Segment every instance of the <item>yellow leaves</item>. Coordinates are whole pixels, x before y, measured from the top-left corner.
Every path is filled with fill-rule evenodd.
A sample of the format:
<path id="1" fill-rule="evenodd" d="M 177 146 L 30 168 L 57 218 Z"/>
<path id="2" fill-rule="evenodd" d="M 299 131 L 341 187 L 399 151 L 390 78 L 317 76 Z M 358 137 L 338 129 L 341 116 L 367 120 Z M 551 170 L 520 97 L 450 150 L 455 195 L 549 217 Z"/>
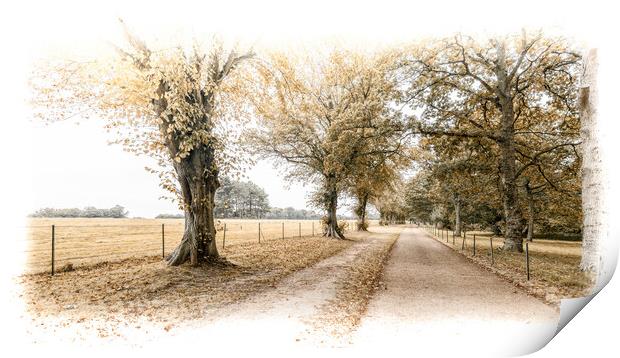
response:
<path id="1" fill-rule="evenodd" d="M 129 152 L 148 155 L 158 160 L 162 173 L 168 172 L 173 162 L 178 163 L 200 145 L 210 145 L 216 149 L 216 160 L 221 171 L 235 170 L 239 168 L 238 162 L 243 156 L 237 143 L 239 134 L 228 122 L 243 123 L 249 115 L 243 99 L 243 86 L 248 77 L 243 74 L 243 62 L 237 61 L 235 49 L 226 49 L 221 42 L 204 51 L 197 45 L 193 46 L 190 53 L 179 46 L 153 51 L 143 46 L 138 49 L 130 42 L 130 50 L 119 50 L 119 56 L 112 58 L 102 58 L 88 62 L 65 61 L 61 63 L 43 63 L 33 76 L 34 100 L 41 117 L 47 120 L 58 120 L 91 114 L 104 119 L 106 129 L 113 132 L 116 138 L 113 142 L 120 144 Z M 162 186 L 170 190 L 170 175 L 163 175 Z M 221 76 L 227 62 L 226 77 Z M 236 60 L 233 68 L 227 60 Z"/>

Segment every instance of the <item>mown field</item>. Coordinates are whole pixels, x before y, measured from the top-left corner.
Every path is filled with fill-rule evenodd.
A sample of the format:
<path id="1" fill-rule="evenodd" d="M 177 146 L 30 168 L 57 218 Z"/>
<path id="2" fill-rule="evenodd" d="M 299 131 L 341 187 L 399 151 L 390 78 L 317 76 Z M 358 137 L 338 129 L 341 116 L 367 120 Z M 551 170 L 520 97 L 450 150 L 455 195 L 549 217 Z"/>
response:
<path id="1" fill-rule="evenodd" d="M 55 225 L 55 266 L 58 271 L 70 263 L 74 267 L 104 262 L 115 262 L 126 258 L 162 255 L 166 255 L 174 249 L 181 239 L 183 230 L 184 219 L 134 219 L 34 218 L 29 220 L 26 230 L 27 239 L 26 262 L 25 273 L 48 272 L 51 268 L 51 237 L 52 225 Z M 260 224 L 260 242 L 284 238 L 309 237 L 313 235 L 320 235 L 321 225 L 319 220 L 262 220 L 226 219 L 217 221 L 218 231 L 216 236 L 218 248 L 259 241 L 259 224 Z M 350 227 L 353 228 L 354 221 L 349 221 Z M 224 225 L 227 231 L 224 237 Z M 162 240 L 162 224 L 163 226 L 163 243 Z"/>

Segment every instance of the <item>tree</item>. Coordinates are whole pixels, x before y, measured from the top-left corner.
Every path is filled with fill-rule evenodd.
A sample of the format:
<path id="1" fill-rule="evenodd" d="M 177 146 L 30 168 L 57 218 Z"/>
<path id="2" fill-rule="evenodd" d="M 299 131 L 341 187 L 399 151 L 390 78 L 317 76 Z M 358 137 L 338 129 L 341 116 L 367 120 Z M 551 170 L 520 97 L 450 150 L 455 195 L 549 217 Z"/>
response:
<path id="1" fill-rule="evenodd" d="M 406 184 L 404 196 L 405 205 L 408 216 L 417 222 L 434 223 L 431 216 L 435 204 L 430 197 L 429 193 L 431 189 L 432 181 L 428 171 L 418 171 Z"/>
<path id="2" fill-rule="evenodd" d="M 84 62 L 68 61 L 54 68 L 48 68 L 37 79 L 37 102 L 45 109 L 40 115 L 50 120 L 89 114 L 107 119 L 107 128 L 117 131 L 118 141 L 129 151 L 154 157 L 159 161 L 162 169 L 156 170 L 162 180 L 162 186 L 177 197 L 185 215 L 185 228 L 181 242 L 167 259 L 168 265 L 178 265 L 190 260 L 192 265 L 219 258 L 215 242 L 215 229 L 213 214 L 215 192 L 219 185 L 218 177 L 221 171 L 233 171 L 239 162 L 234 152 L 234 133 L 227 124 L 229 120 L 243 119 L 242 113 L 234 103 L 240 87 L 239 65 L 251 57 L 251 53 L 239 54 L 233 49 L 227 51 L 221 43 L 215 42 L 207 52 L 198 45 L 152 50 L 122 23 L 128 44 L 127 49 L 116 47 L 117 56 Z"/>
<path id="3" fill-rule="evenodd" d="M 216 192 L 215 203 L 215 215 L 219 218 L 260 218 L 270 211 L 268 196 L 262 188 L 251 182 L 243 182 L 234 180 L 224 177 L 221 181 L 221 185 Z"/>
<path id="4" fill-rule="evenodd" d="M 416 114 L 412 118 L 413 131 L 430 136 L 451 136 L 461 138 L 482 138 L 492 143 L 498 154 L 498 169 L 505 226 L 504 250 L 522 251 L 523 219 L 518 192 L 520 175 L 529 167 L 535 166 L 540 156 L 565 147 L 578 146 L 577 133 L 579 118 L 576 108 L 576 85 L 580 56 L 569 47 L 563 39 L 545 38 L 540 34 L 529 38 L 524 31 L 522 35 L 490 39 L 487 46 L 470 38 L 459 35 L 413 52 L 406 61 L 403 74 L 411 84 L 404 94 L 405 100 Z M 544 139 L 545 147 L 531 145 L 533 139 Z"/>
<path id="5" fill-rule="evenodd" d="M 305 219 L 303 220 L 312 219 L 321 219 L 321 214 L 303 209 L 300 210 L 289 207 L 284 209 L 282 208 L 276 208 L 272 207 L 269 212 L 265 214 L 265 218 L 270 219 Z"/>
<path id="6" fill-rule="evenodd" d="M 395 183 L 400 181 L 400 171 L 406 168 L 410 163 L 411 158 L 408 154 L 408 146 L 403 146 L 397 150 L 390 150 L 390 142 L 399 143 L 402 139 L 395 136 L 386 138 L 380 141 L 370 141 L 367 146 L 375 146 L 373 149 L 367 148 L 365 152 L 372 153 L 357 158 L 354 168 L 346 180 L 345 189 L 355 200 L 353 211 L 357 218 L 356 226 L 358 231 L 367 231 L 368 224 L 366 218 L 368 204 L 376 200 L 388 191 L 392 191 L 396 190 Z M 399 135 L 396 131 L 395 135 Z"/>
<path id="7" fill-rule="evenodd" d="M 579 227 L 574 224 L 582 221 L 580 200 L 581 196 L 581 179 L 579 171 L 582 162 L 581 157 L 575 148 L 567 147 L 541 155 L 536 160 L 536 165 L 530 167 L 523 171 L 522 175 L 523 187 L 525 194 L 527 206 L 527 241 L 533 241 L 535 222 L 540 222 L 543 229 L 550 229 L 561 225 L 563 231 L 573 231 Z M 536 209 L 544 209 L 545 217 L 538 217 Z"/>
<path id="8" fill-rule="evenodd" d="M 393 224 L 401 224 L 410 218 L 407 208 L 405 198 L 400 190 L 400 188 L 404 187 L 402 179 L 398 181 L 393 190 L 388 190 L 382 193 L 376 200 L 374 204 L 380 214 L 380 224 L 386 225 Z"/>
<path id="9" fill-rule="evenodd" d="M 404 129 L 397 117 L 390 114 L 387 104 L 393 99 L 395 92 L 395 78 L 391 74 L 394 62 L 393 54 L 384 54 L 372 56 L 345 50 L 336 50 L 323 58 L 315 56 L 296 57 L 273 53 L 268 64 L 258 67 L 257 72 L 260 79 L 260 89 L 253 91 L 252 105 L 259 120 L 259 128 L 251 134 L 251 142 L 259 154 L 290 164 L 289 179 L 314 180 L 319 183 L 318 189 L 314 194 L 314 203 L 324 208 L 327 214 L 324 237 L 345 238 L 339 227 L 336 215 L 339 194 L 344 190 L 347 178 L 353 173 L 367 168 L 359 167 L 368 156 L 398 152 L 402 146 L 402 139 L 393 139 L 402 135 Z"/>
<path id="10" fill-rule="evenodd" d="M 602 163 L 599 144 L 597 140 L 597 135 L 599 131 L 597 111 L 598 97 L 597 79 L 598 64 L 597 51 L 593 48 L 587 54 L 584 60 L 582 81 L 580 90 L 579 105 L 582 123 L 581 130 L 583 161 L 581 170 L 582 178 L 583 233 L 583 248 L 580 266 L 582 270 L 599 273 L 602 259 L 599 240 L 602 235 L 602 223 L 603 213 L 602 196 L 604 192 L 601 180 L 602 168 Z"/>
<path id="11" fill-rule="evenodd" d="M 123 206 L 115 205 L 114 207 L 107 209 L 100 209 L 93 207 L 86 207 L 83 209 L 74 208 L 68 209 L 42 208 L 29 216 L 33 217 L 47 217 L 45 218 L 60 217 L 103 218 L 123 218 L 127 217 L 128 213 Z"/>

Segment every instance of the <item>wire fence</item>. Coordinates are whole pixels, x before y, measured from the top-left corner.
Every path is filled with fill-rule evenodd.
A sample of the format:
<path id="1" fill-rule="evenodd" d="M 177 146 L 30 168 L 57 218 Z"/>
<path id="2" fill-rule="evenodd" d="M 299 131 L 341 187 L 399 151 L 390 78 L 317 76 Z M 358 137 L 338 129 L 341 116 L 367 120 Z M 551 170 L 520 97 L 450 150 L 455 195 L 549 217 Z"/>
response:
<path id="1" fill-rule="evenodd" d="M 502 265 L 510 268 L 518 272 L 525 280 L 530 281 L 535 273 L 534 267 L 545 267 L 544 256 L 554 252 L 549 252 L 545 251 L 544 244 L 538 244 L 533 251 L 530 244 L 526 241 L 523 249 L 524 253 L 512 252 L 502 250 L 504 239 L 489 233 L 479 232 L 472 232 L 462 231 L 461 236 L 457 236 L 455 231 L 428 225 L 420 226 L 435 239 L 446 245 L 451 247 L 465 255 L 469 255 L 478 259 L 485 260 L 488 265 L 492 267 Z M 554 242 L 554 246 L 563 245 L 563 243 Z M 535 257 L 539 254 L 540 258 Z"/>
<path id="2" fill-rule="evenodd" d="M 145 224 L 132 224 L 131 220 L 114 224 L 74 224 L 70 221 L 58 224 L 48 219 L 49 225 L 31 225 L 26 227 L 28 244 L 27 252 L 27 273 L 50 272 L 53 276 L 56 272 L 69 270 L 74 267 L 108 261 L 118 261 L 129 258 L 161 255 L 163 257 L 171 253 L 179 243 L 183 235 L 184 223 L 183 219 Z M 321 222 L 316 220 L 217 220 L 216 244 L 221 251 L 229 246 L 247 243 L 259 243 L 277 239 L 310 237 L 322 234 Z"/>

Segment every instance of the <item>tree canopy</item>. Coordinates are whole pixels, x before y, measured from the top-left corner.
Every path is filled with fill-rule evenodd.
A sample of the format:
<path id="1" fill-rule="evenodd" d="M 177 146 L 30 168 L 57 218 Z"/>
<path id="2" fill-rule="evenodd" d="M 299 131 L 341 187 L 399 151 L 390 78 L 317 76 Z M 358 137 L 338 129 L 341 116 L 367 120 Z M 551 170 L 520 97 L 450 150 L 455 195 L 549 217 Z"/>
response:
<path id="1" fill-rule="evenodd" d="M 415 220 L 453 227 L 457 234 L 471 226 L 486 228 L 504 236 L 504 250 L 521 251 L 523 238 L 532 239 L 534 231 L 578 231 L 582 217 L 580 168 L 582 164 L 578 86 L 581 75 L 581 56 L 565 38 L 544 36 L 541 32 L 477 38 L 460 34 L 398 48 L 364 51 L 338 47 L 300 51 L 241 51 L 217 41 L 166 48 L 151 48 L 122 24 L 127 42 L 114 50 L 116 55 L 88 61 L 68 61 L 42 66 L 33 79 L 40 116 L 52 121 L 78 116 L 101 117 L 127 151 L 152 157 L 160 164 L 150 170 L 160 176 L 162 186 L 178 200 L 186 221 L 182 242 L 167 261 L 175 266 L 189 260 L 194 264 L 218 258 L 213 217 L 289 217 L 291 210 L 270 208 L 266 193 L 256 185 L 238 180 L 245 163 L 251 163 L 256 157 L 273 159 L 286 170 L 288 179 L 315 185 L 311 203 L 324 210 L 324 237 L 345 238 L 335 215 L 343 196 L 353 197 L 359 230 L 366 230 L 367 204 L 375 205 L 384 223 Z"/>
<path id="2" fill-rule="evenodd" d="M 258 153 L 289 164 L 289 178 L 306 181 L 311 180 L 318 182 L 320 186 L 314 196 L 314 202 L 319 206 L 324 207 L 327 214 L 325 221 L 325 235 L 331 237 L 344 237 L 338 227 L 336 213 L 339 195 L 345 190 L 348 180 L 357 175 L 359 184 L 369 177 L 361 174 L 365 171 L 387 172 L 387 159 L 401 155 L 405 147 L 405 128 L 388 104 L 394 100 L 396 85 L 393 71 L 395 60 L 392 52 L 370 55 L 344 50 L 335 50 L 325 55 L 287 55 L 274 52 L 263 65 L 257 67 L 259 88 L 253 92 L 252 105 L 259 122 L 258 128 L 249 134 L 251 142 Z"/>

